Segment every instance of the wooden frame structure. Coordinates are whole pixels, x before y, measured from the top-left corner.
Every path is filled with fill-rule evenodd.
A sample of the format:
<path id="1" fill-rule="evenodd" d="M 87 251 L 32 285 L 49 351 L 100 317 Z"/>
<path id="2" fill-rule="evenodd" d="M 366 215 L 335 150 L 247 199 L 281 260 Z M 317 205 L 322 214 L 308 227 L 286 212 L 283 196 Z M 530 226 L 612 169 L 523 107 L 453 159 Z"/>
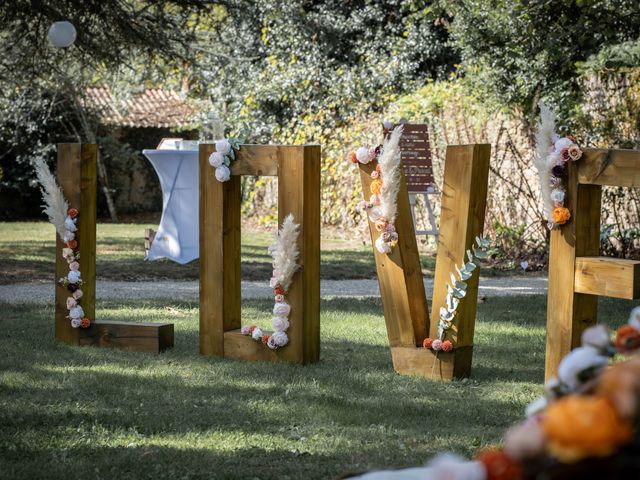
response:
<path id="1" fill-rule="evenodd" d="M 399 242 L 389 255 L 379 253 L 374 247 L 375 261 L 394 368 L 396 372 L 446 380 L 470 376 L 478 289 L 478 276 L 474 275 L 468 282 L 467 294 L 459 307 L 454 328 L 449 335 L 456 347 L 450 352 L 435 352 L 420 345 L 425 337 L 437 338 L 437 321 L 430 322 L 419 255 L 405 180 L 403 175 L 398 196 L 398 206 L 395 226 L 399 236 Z M 432 312 L 438 312 L 446 297 L 446 284 L 455 265 L 461 263 L 466 250 L 470 248 L 476 236 L 483 234 L 491 145 L 474 145 L 451 146 L 447 148 L 442 195 L 440 224 Z M 375 164 L 359 164 L 363 190 L 368 193 L 371 180 L 370 174 Z M 369 223 L 373 243 L 378 234 L 373 223 Z"/>
<path id="2" fill-rule="evenodd" d="M 202 355 L 221 356 L 245 360 L 287 361 L 304 364 L 319 361 L 320 327 L 319 311 L 320 285 L 319 278 L 320 258 L 320 145 L 300 146 L 243 145 L 236 154 L 236 159 L 231 166 L 231 179 L 222 183 L 215 179 L 214 169 L 209 165 L 208 158 L 215 150 L 214 144 L 201 144 L 199 149 L 200 213 L 200 351 Z M 293 214 L 295 223 L 300 225 L 299 245 L 301 270 L 294 275 L 287 299 L 291 306 L 290 326 L 287 331 L 290 341 L 286 347 L 274 351 L 240 333 L 241 321 L 241 177 L 243 176 L 278 176 L 278 225 L 289 213 Z M 264 319 L 270 323 L 270 310 Z"/>
<path id="3" fill-rule="evenodd" d="M 70 206 L 78 209 L 80 213 L 76 235 L 80 256 L 79 260 L 83 283 L 82 288 L 83 293 L 81 304 L 86 315 L 93 322 L 88 329 L 76 328 L 71 327 L 66 306 L 66 300 L 69 295 L 68 289 L 57 282 L 59 278 L 66 277 L 69 270 L 68 264 L 60 254 L 65 245 L 56 233 L 55 339 L 71 345 L 114 347 L 132 351 L 159 352 L 173 346 L 174 338 L 173 324 L 168 324 L 95 321 L 96 277 L 96 239 L 97 159 L 98 151 L 96 144 L 63 143 L 57 145 L 57 172 L 58 182 Z"/>
<path id="4" fill-rule="evenodd" d="M 600 248 L 601 186 L 640 187 L 640 151 L 620 150 L 585 149 L 582 158 L 576 162 L 569 162 L 567 172 L 567 187 L 565 202 L 572 215 L 570 221 L 559 229 L 552 230 L 550 240 L 545 375 L 547 379 L 556 375 L 559 364 L 563 357 L 580 344 L 582 332 L 597 322 L 597 296 L 631 299 L 640 299 L 640 261 L 603 257 L 599 256 Z"/>

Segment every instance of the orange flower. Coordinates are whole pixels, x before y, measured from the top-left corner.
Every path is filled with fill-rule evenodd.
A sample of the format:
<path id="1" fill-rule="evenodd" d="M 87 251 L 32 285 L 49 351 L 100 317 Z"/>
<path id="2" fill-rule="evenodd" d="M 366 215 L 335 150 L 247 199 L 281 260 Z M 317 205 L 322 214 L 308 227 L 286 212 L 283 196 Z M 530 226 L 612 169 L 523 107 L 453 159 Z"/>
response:
<path id="1" fill-rule="evenodd" d="M 617 410 L 622 417 L 630 420 L 635 417 L 637 409 L 637 397 L 640 396 L 640 357 L 636 356 L 629 360 L 618 364 L 612 367 L 607 369 L 602 373 L 597 386 L 597 394 L 608 399 Z"/>
<path id="2" fill-rule="evenodd" d="M 351 162 L 355 164 L 359 163 L 358 162 L 355 152 L 351 152 L 349 156 Z"/>
<path id="3" fill-rule="evenodd" d="M 572 217 L 568 209 L 564 207 L 558 207 L 553 210 L 552 215 L 553 219 L 558 225 L 562 225 L 566 223 Z"/>
<path id="4" fill-rule="evenodd" d="M 82 318 L 80 325 L 82 328 L 89 328 L 90 324 L 90 320 L 86 317 Z"/>
<path id="5" fill-rule="evenodd" d="M 453 349 L 453 345 L 451 341 L 449 340 L 444 340 L 442 344 L 442 349 L 444 352 L 448 352 L 452 350 Z"/>
<path id="6" fill-rule="evenodd" d="M 78 244 L 76 240 L 74 239 L 75 240 L 71 240 L 66 244 L 68 248 L 70 248 L 74 250 L 78 247 Z"/>
<path id="7" fill-rule="evenodd" d="M 429 338 L 425 338 L 423 341 L 423 347 L 427 349 L 430 349 L 432 345 L 433 341 L 433 339 Z"/>
<path id="8" fill-rule="evenodd" d="M 632 426 L 624 421 L 610 402 L 605 398 L 593 396 L 568 395 L 551 404 L 546 410 L 542 420 L 542 429 L 548 441 L 548 449 L 550 453 L 564 463 L 573 463 L 587 457 L 604 457 L 613 453 L 617 448 L 630 440 L 633 434 Z"/>
<path id="9" fill-rule="evenodd" d="M 518 480 L 524 478 L 521 464 L 517 461 L 511 458 L 502 450 L 486 450 L 479 455 L 476 460 L 484 465 L 486 472 L 486 480 Z"/>
<path id="10" fill-rule="evenodd" d="M 387 221 L 383 219 L 380 219 L 375 222 L 375 229 L 379 232 L 383 232 L 388 224 L 388 222 Z"/>
<path id="11" fill-rule="evenodd" d="M 73 208 L 69 208 L 67 213 L 69 217 L 74 218 L 76 218 L 77 217 L 79 213 L 77 209 Z"/>
<path id="12" fill-rule="evenodd" d="M 616 333 L 615 344 L 617 349 L 624 353 L 628 353 L 637 350 L 640 346 L 640 332 L 630 325 L 626 324 L 619 328 Z"/>
<path id="13" fill-rule="evenodd" d="M 382 187 L 382 182 L 380 179 L 376 179 L 372 181 L 370 186 L 370 190 L 372 194 L 377 195 L 380 191 Z"/>
<path id="14" fill-rule="evenodd" d="M 381 169 L 379 164 L 377 164 L 375 170 L 380 173 Z"/>
<path id="15" fill-rule="evenodd" d="M 262 343 L 266 345 L 268 343 L 270 336 L 268 335 L 263 335 L 261 339 Z"/>

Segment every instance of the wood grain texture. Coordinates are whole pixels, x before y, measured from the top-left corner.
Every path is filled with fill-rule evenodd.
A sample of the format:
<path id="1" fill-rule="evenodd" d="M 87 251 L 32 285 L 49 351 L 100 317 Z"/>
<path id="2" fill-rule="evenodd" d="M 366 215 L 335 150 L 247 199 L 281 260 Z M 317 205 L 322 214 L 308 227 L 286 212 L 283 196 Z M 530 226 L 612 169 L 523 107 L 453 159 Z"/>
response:
<path id="1" fill-rule="evenodd" d="M 432 379 L 443 380 L 451 380 L 455 378 L 467 378 L 470 374 L 470 369 L 473 346 L 466 346 L 457 348 L 450 352 L 434 352 L 433 350 L 413 347 L 391 347 L 392 359 L 395 371 L 400 374 L 418 376 Z"/>
<path id="2" fill-rule="evenodd" d="M 551 232 L 550 240 L 548 286 L 546 355 L 545 360 L 545 378 L 549 379 L 557 374 L 557 369 L 562 358 L 574 348 L 579 346 L 582 333 L 586 328 L 595 324 L 597 315 L 597 297 L 575 292 L 576 257 L 597 256 L 599 252 L 599 246 L 601 203 L 601 187 L 597 185 L 584 185 L 579 183 L 579 170 L 583 162 L 589 162 L 589 156 L 585 154 L 586 158 L 568 165 L 565 202 L 573 216 L 567 224 Z"/>
<path id="3" fill-rule="evenodd" d="M 640 298 L 640 261 L 605 257 L 577 257 L 575 268 L 575 291 L 579 293 L 634 300 Z"/>
<path id="4" fill-rule="evenodd" d="M 578 182 L 582 184 L 602 185 L 626 187 L 640 187 L 640 151 L 619 149 L 615 150 L 597 149 L 584 149 L 583 157 L 577 162 L 578 168 Z"/>
<path id="5" fill-rule="evenodd" d="M 439 317 L 440 308 L 444 306 L 447 293 L 446 285 L 450 282 L 450 274 L 455 272 L 455 266 L 461 264 L 467 251 L 474 244 L 476 236 L 483 235 L 486 203 L 489 167 L 491 151 L 490 145 L 475 144 L 448 146 L 446 154 L 441 203 L 441 210 L 432 305 L 432 313 L 435 318 Z M 473 345 L 476 318 L 479 272 L 475 272 L 467 282 L 467 292 L 465 298 L 461 300 L 453 327 L 446 334 L 446 338 L 452 340 L 456 348 Z M 430 327 L 430 338 L 437 338 L 438 325 L 435 320 Z M 468 368 L 470 370 L 470 356 Z"/>
<path id="6" fill-rule="evenodd" d="M 272 145 L 243 145 L 236 153 L 236 159 L 231 165 L 231 171 L 232 175 L 267 176 L 277 176 L 279 166 L 285 157 L 292 155 L 292 151 L 295 151 L 302 147 L 294 146 Z"/>
<path id="7" fill-rule="evenodd" d="M 395 226 L 399 240 L 389 255 L 378 252 L 374 245 L 379 235 L 373 222 L 369 221 L 369 226 L 384 314 L 389 343 L 391 347 L 416 347 L 429 333 L 429 315 L 419 255 L 404 174 L 401 172 L 401 184 L 398 196 Z M 364 196 L 368 199 L 370 195 L 371 173 L 375 168 L 375 162 L 367 164 L 358 164 Z"/>
<path id="8" fill-rule="evenodd" d="M 250 336 L 242 335 L 239 329 L 224 332 L 224 341 L 225 357 L 239 360 L 250 361 L 266 361 L 275 362 L 283 360 L 282 353 L 289 349 L 290 345 L 280 350 L 271 350 L 260 342 L 253 340 Z M 271 332 L 265 331 L 264 334 L 270 334 Z"/>
<path id="9" fill-rule="evenodd" d="M 94 322 L 89 330 L 79 329 L 79 345 L 86 346 L 112 347 L 130 351 L 154 353 L 159 353 L 174 346 L 174 324 L 117 322 Z"/>

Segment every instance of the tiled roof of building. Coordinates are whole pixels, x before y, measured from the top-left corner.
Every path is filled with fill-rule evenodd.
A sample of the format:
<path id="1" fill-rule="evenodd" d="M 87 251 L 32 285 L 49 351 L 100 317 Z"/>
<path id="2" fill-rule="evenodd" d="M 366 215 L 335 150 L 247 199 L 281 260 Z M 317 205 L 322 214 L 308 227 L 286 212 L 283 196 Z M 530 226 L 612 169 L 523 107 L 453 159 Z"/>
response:
<path id="1" fill-rule="evenodd" d="M 100 117 L 101 123 L 108 125 L 112 125 L 132 127 L 181 128 L 185 128 L 192 125 L 199 111 L 196 104 L 189 101 L 178 93 L 174 91 L 157 88 L 151 88 L 138 93 L 133 93 L 122 99 L 116 99 L 107 87 L 89 87 L 86 91 L 86 100 L 87 106 L 95 110 Z"/>

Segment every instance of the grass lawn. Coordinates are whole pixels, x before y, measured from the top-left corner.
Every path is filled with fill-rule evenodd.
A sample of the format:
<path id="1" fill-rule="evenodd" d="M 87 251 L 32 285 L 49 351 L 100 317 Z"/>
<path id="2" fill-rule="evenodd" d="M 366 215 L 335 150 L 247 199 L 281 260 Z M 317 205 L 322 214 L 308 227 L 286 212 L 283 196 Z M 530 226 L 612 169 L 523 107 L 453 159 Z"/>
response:
<path id="1" fill-rule="evenodd" d="M 187 265 L 181 265 L 165 260 L 145 262 L 143 240 L 145 228 L 157 228 L 156 224 L 97 224 L 97 274 L 100 279 L 132 281 L 169 279 L 178 280 L 198 280 L 199 274 L 197 260 Z M 50 281 L 54 276 L 55 240 L 53 227 L 45 222 L 0 222 L 0 284 L 35 281 Z M 323 231 L 321 258 L 321 279 L 367 279 L 376 277 L 373 255 L 369 241 L 347 240 Z M 272 233 L 244 229 L 242 241 L 242 274 L 244 280 L 264 280 L 269 278 L 271 273 L 271 258 L 266 250 L 272 238 Z M 424 275 L 432 276 L 435 266 L 435 256 L 428 252 L 421 252 Z M 483 275 L 504 275 L 504 271 L 483 267 Z"/>
<path id="2" fill-rule="evenodd" d="M 2 304 L 0 336 L 0 478 L 185 479 L 226 478 L 297 479 L 331 478 L 371 468 L 418 465 L 439 450 L 452 450 L 468 456 L 486 445 L 499 443 L 506 426 L 521 418 L 524 406 L 542 391 L 544 354 L 545 296 L 491 298 L 479 307 L 472 380 L 443 383 L 393 374 L 379 300 L 329 299 L 322 301 L 322 354 L 320 363 L 304 367 L 282 364 L 246 363 L 198 356 L 198 303 L 145 301 L 134 303 L 99 302 L 98 318 L 137 321 L 172 321 L 176 329 L 176 348 L 159 356 L 104 349 L 71 347 L 53 342 L 53 308 L 48 306 Z M 603 300 L 600 309 L 600 320 L 615 327 L 626 319 L 632 302 Z M 245 318 L 266 321 L 269 301 L 248 301 L 243 305 Z"/>

